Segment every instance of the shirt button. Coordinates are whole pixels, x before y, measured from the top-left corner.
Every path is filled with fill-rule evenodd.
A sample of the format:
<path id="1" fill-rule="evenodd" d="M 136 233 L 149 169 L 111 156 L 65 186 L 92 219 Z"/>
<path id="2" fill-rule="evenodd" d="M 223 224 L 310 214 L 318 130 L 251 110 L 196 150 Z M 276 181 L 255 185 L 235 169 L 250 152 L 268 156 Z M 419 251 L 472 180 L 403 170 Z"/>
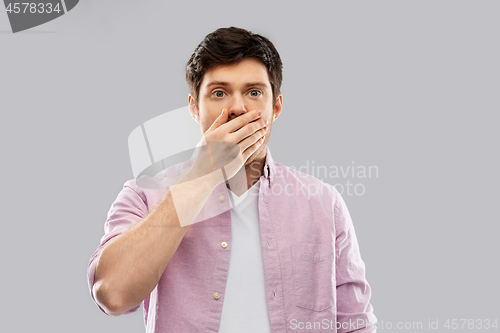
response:
<path id="1" fill-rule="evenodd" d="M 228 244 L 226 242 L 222 242 L 221 245 L 222 248 L 227 248 Z"/>
<path id="2" fill-rule="evenodd" d="M 224 201 L 224 195 L 221 194 L 219 197 L 219 199 L 221 202 Z"/>
<path id="3" fill-rule="evenodd" d="M 219 299 L 220 298 L 220 294 L 216 292 L 216 294 L 215 292 L 213 297 L 215 298 L 213 299 Z"/>
<path id="4" fill-rule="evenodd" d="M 271 176 L 270 181 L 273 182 L 273 177 L 272 178 Z"/>

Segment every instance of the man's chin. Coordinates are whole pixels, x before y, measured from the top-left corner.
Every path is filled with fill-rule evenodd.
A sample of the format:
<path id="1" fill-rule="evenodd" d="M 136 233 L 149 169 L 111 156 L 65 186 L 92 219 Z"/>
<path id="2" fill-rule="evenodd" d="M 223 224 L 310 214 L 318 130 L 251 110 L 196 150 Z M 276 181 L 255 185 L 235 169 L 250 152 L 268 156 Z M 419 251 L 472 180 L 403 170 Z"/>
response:
<path id="1" fill-rule="evenodd" d="M 247 160 L 244 165 L 248 165 L 255 161 L 262 153 L 263 150 L 266 151 L 265 149 L 265 145 L 261 145 L 253 154 L 251 154 Z"/>

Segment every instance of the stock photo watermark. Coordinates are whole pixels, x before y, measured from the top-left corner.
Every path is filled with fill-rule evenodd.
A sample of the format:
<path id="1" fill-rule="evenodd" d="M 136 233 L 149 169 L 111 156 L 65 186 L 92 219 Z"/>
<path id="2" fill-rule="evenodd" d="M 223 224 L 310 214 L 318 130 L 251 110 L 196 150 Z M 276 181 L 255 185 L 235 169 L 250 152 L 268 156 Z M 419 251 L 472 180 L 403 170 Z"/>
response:
<path id="1" fill-rule="evenodd" d="M 375 165 L 360 165 L 352 161 L 350 165 L 319 165 L 315 164 L 314 160 L 308 161 L 303 165 L 298 167 L 294 166 L 289 166 L 289 170 L 297 179 L 296 185 L 288 184 L 284 187 L 278 182 L 272 186 L 272 192 L 276 195 L 295 195 L 301 193 L 310 197 L 318 195 L 323 195 L 326 188 L 323 183 L 309 183 L 305 185 L 299 179 L 312 176 L 326 183 L 332 184 L 342 196 L 364 196 L 367 192 L 367 186 L 366 181 L 369 179 L 378 179 L 379 175 L 379 168 Z"/>
<path id="2" fill-rule="evenodd" d="M 408 321 L 404 322 L 400 321 L 383 321 L 371 322 L 368 320 L 360 319 L 341 322 L 334 322 L 333 320 L 325 319 L 318 321 L 300 321 L 296 319 L 291 319 L 289 323 L 291 330 L 309 330 L 313 329 L 320 330 L 339 330 L 341 329 L 351 331 L 363 329 L 369 329 L 373 328 L 379 330 L 420 330 L 424 329 L 437 330 L 470 330 L 498 330 L 498 319 L 447 319 L 443 320 L 437 319 L 429 319 L 426 321 Z"/>

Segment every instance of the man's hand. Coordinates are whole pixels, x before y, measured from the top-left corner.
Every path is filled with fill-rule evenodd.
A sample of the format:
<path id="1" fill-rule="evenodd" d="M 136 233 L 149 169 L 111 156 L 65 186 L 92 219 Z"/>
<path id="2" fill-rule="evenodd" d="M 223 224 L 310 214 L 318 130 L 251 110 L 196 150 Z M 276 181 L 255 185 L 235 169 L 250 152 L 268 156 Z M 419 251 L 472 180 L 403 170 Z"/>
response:
<path id="1" fill-rule="evenodd" d="M 241 168 L 248 159 L 260 146 L 264 141 L 264 137 L 267 131 L 267 121 L 261 117 L 261 110 L 256 110 L 250 111 L 234 119 L 227 121 L 228 117 L 227 110 L 223 109 L 219 116 L 205 133 L 202 139 L 203 146 L 200 150 L 195 164 L 195 168 L 198 172 L 198 176 L 202 176 L 219 169 L 223 167 L 227 178 L 232 178 Z"/>

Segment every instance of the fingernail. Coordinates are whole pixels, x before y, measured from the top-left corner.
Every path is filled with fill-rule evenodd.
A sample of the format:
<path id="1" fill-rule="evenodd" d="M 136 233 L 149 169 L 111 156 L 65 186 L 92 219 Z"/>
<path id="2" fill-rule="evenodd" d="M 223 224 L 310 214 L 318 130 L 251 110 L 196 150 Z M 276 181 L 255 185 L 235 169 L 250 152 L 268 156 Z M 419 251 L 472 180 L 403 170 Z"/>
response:
<path id="1" fill-rule="evenodd" d="M 266 122 L 266 126 L 268 124 L 268 120 L 266 118 L 265 124 Z"/>
<path id="2" fill-rule="evenodd" d="M 258 116 L 261 116 L 262 113 L 259 109 L 258 114 Z"/>
<path id="3" fill-rule="evenodd" d="M 268 130 L 267 126 L 264 126 L 263 130 L 264 129 L 266 132 Z"/>

